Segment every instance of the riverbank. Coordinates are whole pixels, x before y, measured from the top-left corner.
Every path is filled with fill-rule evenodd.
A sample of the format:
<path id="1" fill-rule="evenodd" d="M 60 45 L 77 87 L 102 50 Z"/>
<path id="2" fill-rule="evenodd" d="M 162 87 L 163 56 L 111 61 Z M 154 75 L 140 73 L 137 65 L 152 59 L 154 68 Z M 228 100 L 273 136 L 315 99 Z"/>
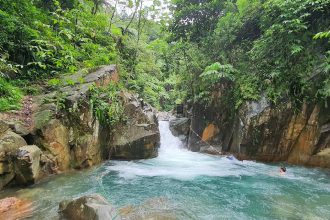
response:
<path id="1" fill-rule="evenodd" d="M 135 219 L 140 219 L 151 214 L 179 219 L 206 219 L 227 218 L 235 219 L 250 218 L 315 218 L 322 219 L 329 215 L 330 177 L 329 171 L 325 169 L 288 166 L 287 176 L 278 176 L 278 164 L 266 164 L 249 161 L 245 161 L 236 163 L 223 157 L 202 154 L 184 149 L 179 139 L 173 137 L 168 127 L 168 122 L 160 122 L 161 144 L 158 157 L 153 159 L 129 161 L 109 161 L 89 169 L 58 175 L 25 189 L 4 191 L 0 192 L 0 197 L 11 196 L 28 199 L 33 202 L 35 219 L 56 219 L 59 201 L 97 193 L 103 196 L 119 210 L 136 210 L 135 214 L 130 211 L 131 215 L 141 217 Z"/>

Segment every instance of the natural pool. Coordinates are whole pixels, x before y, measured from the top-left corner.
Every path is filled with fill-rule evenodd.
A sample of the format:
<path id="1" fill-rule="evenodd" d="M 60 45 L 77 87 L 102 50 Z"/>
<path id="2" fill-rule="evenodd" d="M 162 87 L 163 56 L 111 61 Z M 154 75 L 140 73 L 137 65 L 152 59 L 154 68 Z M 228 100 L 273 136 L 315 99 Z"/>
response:
<path id="1" fill-rule="evenodd" d="M 29 188 L 17 190 L 7 190 L 0 193 L 0 198 L 7 196 L 15 196 L 32 200 L 34 207 L 33 219 L 57 219 L 58 203 L 63 200 L 91 193 L 100 193 L 118 208 L 134 205 L 144 204 L 140 210 L 145 217 L 150 213 L 159 213 L 172 219 L 301 219 L 330 219 L 330 170 L 289 166 L 286 176 L 278 176 L 278 166 L 248 161 L 231 161 L 224 157 L 212 156 L 188 151 L 182 148 L 179 140 L 172 136 L 168 128 L 168 122 L 160 122 L 161 146 L 158 157 L 154 159 L 134 161 L 110 161 L 88 170 L 63 174 L 52 177 Z"/>

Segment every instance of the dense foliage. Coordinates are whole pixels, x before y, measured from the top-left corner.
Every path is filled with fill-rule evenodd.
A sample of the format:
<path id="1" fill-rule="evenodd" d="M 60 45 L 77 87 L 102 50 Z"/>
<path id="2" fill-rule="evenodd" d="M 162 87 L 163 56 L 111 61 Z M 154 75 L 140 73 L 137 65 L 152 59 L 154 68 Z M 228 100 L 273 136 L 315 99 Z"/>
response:
<path id="1" fill-rule="evenodd" d="M 206 97 L 213 88 L 210 84 L 215 86 L 220 78 L 226 78 L 230 72 L 234 75 L 230 78 L 235 82 L 234 92 L 237 107 L 245 100 L 256 100 L 264 93 L 274 104 L 283 98 L 292 100 L 298 106 L 303 100 L 318 101 L 325 101 L 329 94 L 330 65 L 329 60 L 329 53 L 330 1 L 326 0 L 245 0 L 230 1 L 220 0 L 215 1 L 207 0 L 192 1 L 174 0 L 174 18 L 170 28 L 174 39 L 179 37 L 192 47 L 198 47 L 198 52 L 203 54 L 202 59 L 193 64 L 197 66 L 202 65 L 205 69 L 197 74 L 192 71 L 185 72 L 195 78 L 201 73 L 202 81 L 196 81 L 194 86 L 196 91 L 190 96 L 200 98 Z M 214 25 L 206 25 L 211 21 L 216 21 Z M 204 83 L 207 76 L 207 84 Z M 213 67 L 217 68 L 210 72 Z M 202 82 L 205 86 L 200 86 Z"/>
<path id="2" fill-rule="evenodd" d="M 127 1 L 113 0 L 38 0 L 14 1 L 0 0 L 0 90 L 0 111 L 17 108 L 24 94 L 35 94 L 39 85 L 56 86 L 63 74 L 72 74 L 81 69 L 88 69 L 107 64 L 118 64 L 121 76 L 121 89 L 133 90 L 158 109 L 169 110 L 179 103 L 200 101 L 206 103 L 210 103 L 210 95 L 222 81 L 229 81 L 233 85 L 231 93 L 234 106 L 239 107 L 245 100 L 256 100 L 264 95 L 275 104 L 283 100 L 290 100 L 298 106 L 305 100 L 325 103 L 330 96 L 330 0 L 181 0 L 172 0 L 168 5 L 171 15 L 167 17 L 165 1 L 151 0 L 131 0 Z M 97 90 L 94 94 L 96 108 L 120 113 L 120 108 L 105 106 L 102 100 L 96 101 Z M 111 95 L 116 96 L 114 92 L 107 92 Z M 109 117 L 107 120 L 118 120 Z"/>
<path id="3" fill-rule="evenodd" d="M 33 0 L 15 1 L 0 0 L 0 62 L 0 86 L 7 89 L 9 84 L 20 85 L 24 84 L 24 88 L 28 85 L 39 84 L 33 88 L 44 85 L 55 86 L 59 85 L 63 74 L 73 74 L 78 70 L 86 68 L 92 68 L 102 65 L 115 64 L 119 66 L 123 84 L 129 89 L 139 92 L 148 102 L 159 108 L 165 107 L 170 108 L 167 103 L 169 96 L 165 89 L 165 84 L 171 84 L 162 71 L 164 63 L 160 55 L 165 53 L 167 43 L 160 38 L 162 30 L 160 22 L 153 21 L 147 18 L 154 18 L 157 13 L 159 18 L 160 16 L 156 9 L 161 3 L 155 0 L 152 6 L 143 5 L 144 1 L 121 1 L 115 0 L 111 1 L 89 0 L 80 1 L 76 0 Z M 10 102 L 12 107 L 19 106 L 20 97 L 9 92 L 0 94 L 3 99 L 8 99 L 5 103 Z M 8 110 L 8 103 L 4 107 L 1 103 L 1 110 Z M 25 93 L 30 93 L 31 89 L 27 88 Z M 119 13 L 121 9 L 125 9 L 123 13 Z M 14 91 L 21 91 L 18 87 Z M 160 105 L 159 99 L 163 100 Z"/>

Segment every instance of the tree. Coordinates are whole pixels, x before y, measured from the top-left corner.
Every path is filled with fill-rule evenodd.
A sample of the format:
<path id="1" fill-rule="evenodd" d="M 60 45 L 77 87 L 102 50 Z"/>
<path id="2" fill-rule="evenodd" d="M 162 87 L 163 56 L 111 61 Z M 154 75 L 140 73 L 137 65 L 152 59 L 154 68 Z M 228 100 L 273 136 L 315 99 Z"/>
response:
<path id="1" fill-rule="evenodd" d="M 224 12 L 225 6 L 225 0 L 173 0 L 171 9 L 173 13 L 173 21 L 169 28 L 172 33 L 173 41 L 181 38 L 188 39 L 193 42 L 200 42 L 202 38 L 208 35 L 212 31 L 213 31 L 220 16 L 222 16 Z"/>

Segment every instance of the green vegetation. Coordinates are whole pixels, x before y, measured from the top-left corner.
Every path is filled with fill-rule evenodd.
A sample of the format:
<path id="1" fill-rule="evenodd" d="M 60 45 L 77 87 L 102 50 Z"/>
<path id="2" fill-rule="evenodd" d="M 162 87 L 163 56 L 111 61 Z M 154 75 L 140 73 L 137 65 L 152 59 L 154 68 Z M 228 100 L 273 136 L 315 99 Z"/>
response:
<path id="1" fill-rule="evenodd" d="M 90 98 L 90 105 L 94 113 L 97 118 L 101 123 L 106 124 L 110 126 L 114 125 L 119 122 L 124 120 L 124 110 L 122 102 L 122 98 L 120 96 L 121 89 L 118 85 L 114 83 L 110 83 L 108 87 L 104 88 L 98 88 L 94 86 L 90 88 L 91 95 Z"/>
<path id="2" fill-rule="evenodd" d="M 118 64 L 121 77 L 121 86 L 112 86 L 105 91 L 92 88 L 92 100 L 95 113 L 107 111 L 110 117 L 102 119 L 111 123 L 118 121 L 121 114 L 120 102 L 118 98 L 118 88 L 130 90 L 138 93 L 148 102 L 160 110 L 171 110 L 175 104 L 202 101 L 207 104 L 211 102 L 211 95 L 223 81 L 230 83 L 232 99 L 236 108 L 247 100 L 256 100 L 265 94 L 274 104 L 284 99 L 289 100 L 298 106 L 305 100 L 326 103 L 330 95 L 330 0 L 197 0 L 173 0 L 167 4 L 171 15 L 166 14 L 161 1 L 153 0 L 106 1 L 98 0 L 49 0 L 15 1 L 0 0 L 0 59 L 1 111 L 18 108 L 22 94 L 36 94 L 41 92 L 31 85 L 37 84 L 57 89 L 62 83 L 62 74 L 72 74 L 82 69 L 92 70 L 101 65 Z M 96 99 L 104 92 L 111 96 L 112 107 L 108 100 Z M 67 81 L 68 86 L 73 82 Z"/>
<path id="3" fill-rule="evenodd" d="M 164 63 L 161 59 L 161 55 L 166 52 L 167 42 L 159 37 L 164 35 L 161 22 L 152 21 L 156 14 L 160 17 L 156 8 L 162 7 L 157 0 L 152 6 L 146 6 L 144 1 L 99 1 L 85 0 L 81 1 L 75 0 L 52 0 L 12 1 L 0 0 L 0 62 L 0 76 L 3 84 L 5 78 L 7 83 L 14 85 L 23 81 L 31 85 L 46 86 L 56 89 L 62 84 L 61 80 L 63 74 L 72 74 L 81 69 L 93 69 L 101 65 L 116 64 L 120 67 L 121 79 L 129 90 L 133 90 L 140 93 L 148 102 L 159 108 L 167 106 L 169 96 L 163 86 L 174 82 L 168 80 L 164 83 L 168 77 L 162 70 Z M 12 93 L 7 91 L 6 95 L 2 94 L 1 110 L 6 110 L 20 107 L 18 96 L 8 96 Z M 28 87 L 25 94 L 35 94 L 39 92 Z M 159 96 L 164 100 L 162 106 L 159 101 Z M 124 12 L 119 11 L 124 8 Z M 66 82 L 69 86 L 71 82 Z"/>
<path id="4" fill-rule="evenodd" d="M 20 89 L 9 84 L 5 79 L 1 78 L 0 79 L 0 111 L 4 111 L 12 109 L 18 109 L 16 108 L 20 107 L 20 102 L 22 98 L 22 93 Z"/>
<path id="5" fill-rule="evenodd" d="M 228 73 L 232 72 L 231 80 L 235 83 L 234 89 L 236 108 L 245 100 L 255 100 L 264 92 L 270 100 L 276 103 L 283 98 L 290 99 L 298 106 L 303 100 L 316 101 L 325 101 L 329 95 L 329 52 L 330 0 L 316 0 L 268 0 L 264 1 L 256 0 L 243 0 L 231 1 L 217 0 L 213 1 L 203 0 L 199 1 L 175 0 L 175 5 L 173 22 L 170 27 L 172 31 L 172 39 L 184 41 L 190 45 L 185 48 L 198 47 L 199 53 L 203 54 L 202 59 L 192 65 L 206 67 L 205 71 L 195 72 L 187 68 L 184 74 L 190 74 L 194 79 L 198 75 L 207 80 L 198 81 L 192 85 L 196 88 L 191 89 L 190 96 L 198 99 L 203 97 L 200 93 L 204 94 L 213 90 L 220 78 L 228 78 Z M 186 64 L 191 66 L 191 62 L 188 57 Z M 223 71 L 219 71 L 221 62 Z M 214 25 L 208 25 L 214 21 Z M 201 87 L 201 83 L 207 85 Z M 197 13 L 202 11 L 206 13 Z"/>

